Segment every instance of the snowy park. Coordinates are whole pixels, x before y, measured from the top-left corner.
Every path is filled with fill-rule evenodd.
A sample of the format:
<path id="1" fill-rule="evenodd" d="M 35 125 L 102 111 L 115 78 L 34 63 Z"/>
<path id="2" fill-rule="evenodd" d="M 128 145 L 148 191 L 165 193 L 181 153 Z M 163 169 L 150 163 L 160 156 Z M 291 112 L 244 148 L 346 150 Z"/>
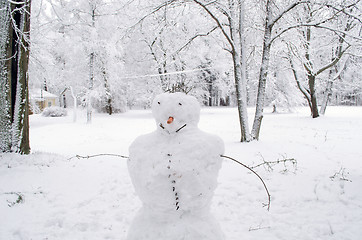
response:
<path id="1" fill-rule="evenodd" d="M 248 170 L 224 158 L 219 174 L 218 183 L 212 203 L 211 210 L 221 227 L 227 240 L 246 239 L 268 239 L 272 240 L 291 239 L 333 239 L 358 240 L 362 234 L 362 161 L 361 139 L 362 133 L 362 109 L 358 107 L 330 107 L 325 116 L 318 119 L 312 119 L 307 108 L 300 107 L 292 113 L 273 114 L 269 108 L 266 112 L 260 141 L 245 143 L 238 142 L 237 108 L 202 108 L 199 126 L 200 130 L 220 136 L 225 143 L 225 155 L 233 157 L 249 166 L 260 166 L 253 169 L 265 180 L 271 195 L 271 204 L 269 212 L 264 206 L 267 201 L 267 196 L 260 180 Z M 30 116 L 32 153 L 28 156 L 13 154 L 0 154 L 0 210 L 1 214 L 0 239 L 126 239 L 127 232 L 137 211 L 142 205 L 135 193 L 127 168 L 127 159 L 115 156 L 95 156 L 99 154 L 114 154 L 128 156 L 128 148 L 134 139 L 140 135 L 154 131 L 156 126 L 150 110 L 133 110 L 126 113 L 113 115 L 95 114 L 92 125 L 86 124 L 85 111 L 79 113 L 75 124 L 71 112 L 64 118 L 43 117 L 39 114 Z M 96 157 L 82 158 L 76 155 Z"/>
<path id="2" fill-rule="evenodd" d="M 304 240 L 362 240 L 362 0 L 134 0 L 0 0 L 0 240 Z"/>

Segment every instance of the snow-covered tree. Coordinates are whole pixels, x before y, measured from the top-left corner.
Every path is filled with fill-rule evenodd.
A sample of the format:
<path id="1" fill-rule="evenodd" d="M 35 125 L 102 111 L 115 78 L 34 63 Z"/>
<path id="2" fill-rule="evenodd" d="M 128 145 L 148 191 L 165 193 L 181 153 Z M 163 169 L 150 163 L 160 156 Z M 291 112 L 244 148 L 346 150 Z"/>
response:
<path id="1" fill-rule="evenodd" d="M 333 83 L 343 71 L 346 60 L 342 60 L 345 55 L 353 49 L 358 51 L 358 46 L 361 42 L 360 34 L 360 30 L 362 26 L 360 18 L 355 13 L 360 11 L 357 5 L 361 1 L 343 1 L 333 3 L 325 2 L 316 2 L 312 1 L 304 4 L 304 8 L 295 15 L 296 25 L 299 26 L 298 31 L 293 32 L 299 37 L 290 40 L 288 44 L 289 50 L 299 62 L 300 67 L 298 68 L 291 58 L 290 65 L 293 72 L 299 88 L 307 100 L 311 110 L 311 114 L 313 118 L 319 117 L 318 102 L 318 95 L 323 92 L 321 111 L 323 114 L 327 105 L 328 99 L 331 94 Z M 298 71 L 302 71 L 304 74 L 298 76 Z M 318 86 L 324 86 L 324 90 L 318 89 Z"/>
<path id="2" fill-rule="evenodd" d="M 157 94 L 163 91 L 167 91 L 171 92 L 178 91 L 188 93 L 195 96 L 202 102 L 207 95 L 207 83 L 201 74 L 205 69 L 205 62 L 210 62 L 209 67 L 213 68 L 212 72 L 223 77 L 225 72 L 229 71 L 229 65 L 225 59 L 226 54 L 220 47 L 216 47 L 219 43 L 218 36 L 213 34 L 217 28 L 204 17 L 205 14 L 193 5 L 180 1 L 156 1 L 149 4 L 147 9 L 144 4 L 140 8 L 142 13 L 140 18 L 132 29 L 125 52 L 126 66 L 129 75 L 137 75 L 134 77 L 130 77 L 128 83 L 131 88 L 139 93 L 143 92 L 145 96 L 140 96 L 139 100 L 149 104 L 151 99 Z M 228 91 L 225 87 L 220 87 L 219 98 L 225 98 Z M 219 85 L 221 81 L 215 81 L 214 84 Z M 214 35 L 210 38 L 204 37 Z"/>
<path id="3" fill-rule="evenodd" d="M 29 41 L 30 25 L 30 0 L 24 1 L 15 1 L 1 0 L 0 3 L 0 112 L 0 151 L 5 152 L 12 151 L 27 154 L 30 152 L 29 137 L 29 121 L 28 117 L 29 111 L 28 82 Z"/>
<path id="4" fill-rule="evenodd" d="M 126 102 L 124 95 L 124 90 L 119 78 L 122 71 L 122 47 L 120 43 L 123 19 L 122 14 L 124 2 L 113 2 L 97 0 L 71 1 L 56 0 L 52 1 L 41 1 L 42 5 L 38 2 L 39 16 L 36 20 L 39 28 L 34 28 L 34 34 L 33 44 L 36 50 L 32 56 L 32 81 L 42 83 L 46 81 L 51 92 L 59 93 L 71 86 L 79 100 L 88 110 L 88 119 L 90 123 L 92 108 L 109 113 L 124 111 Z"/>

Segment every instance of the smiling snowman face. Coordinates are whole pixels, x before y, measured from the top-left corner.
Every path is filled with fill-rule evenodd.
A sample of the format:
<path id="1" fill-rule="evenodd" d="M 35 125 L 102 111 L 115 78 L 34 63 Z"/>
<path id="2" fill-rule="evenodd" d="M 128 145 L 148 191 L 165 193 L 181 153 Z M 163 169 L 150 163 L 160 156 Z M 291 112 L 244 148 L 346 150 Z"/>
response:
<path id="1" fill-rule="evenodd" d="M 200 113 L 200 106 L 196 98 L 182 93 L 164 93 L 155 97 L 152 106 L 152 112 L 157 124 L 158 129 L 163 130 L 169 133 L 173 133 L 177 132 L 184 127 L 190 128 L 191 127 L 196 127 L 199 121 Z"/>

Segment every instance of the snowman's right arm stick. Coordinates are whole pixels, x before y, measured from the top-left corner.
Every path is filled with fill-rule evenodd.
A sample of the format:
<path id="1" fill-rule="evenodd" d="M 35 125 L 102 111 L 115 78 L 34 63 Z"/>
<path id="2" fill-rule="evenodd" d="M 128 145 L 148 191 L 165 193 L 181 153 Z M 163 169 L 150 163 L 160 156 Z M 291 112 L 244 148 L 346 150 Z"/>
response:
<path id="1" fill-rule="evenodd" d="M 268 212 L 270 208 L 271 196 L 265 183 L 262 178 L 261 178 L 259 174 L 257 174 L 254 170 L 237 160 L 231 157 L 224 155 L 219 155 L 222 157 L 233 161 L 237 163 L 246 168 L 256 175 L 261 181 L 264 186 L 265 189 L 268 196 L 268 204 L 266 204 L 267 208 Z"/>

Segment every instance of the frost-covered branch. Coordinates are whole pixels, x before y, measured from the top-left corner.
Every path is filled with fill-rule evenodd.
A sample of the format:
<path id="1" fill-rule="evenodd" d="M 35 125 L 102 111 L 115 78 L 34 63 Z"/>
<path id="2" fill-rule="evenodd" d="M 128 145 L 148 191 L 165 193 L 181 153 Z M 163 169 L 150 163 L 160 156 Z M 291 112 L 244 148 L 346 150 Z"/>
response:
<path id="1" fill-rule="evenodd" d="M 299 89 L 307 100 L 308 103 L 310 108 L 312 107 L 311 104 L 310 97 L 310 93 L 308 90 L 308 89 L 301 85 L 301 84 L 298 77 L 297 72 L 294 66 L 292 58 L 292 52 L 295 56 L 295 54 L 292 47 L 291 48 L 290 43 L 287 43 L 288 53 L 287 59 L 288 59 L 293 75 L 295 80 L 297 84 L 298 89 Z"/>
<path id="2" fill-rule="evenodd" d="M 30 2 L 29 0 L 28 0 L 24 2 L 18 2 L 8 1 L 12 3 L 10 4 L 15 4 L 20 6 L 22 7 L 17 7 L 12 10 L 10 14 L 10 17 L 13 29 L 17 39 L 19 39 L 18 43 L 27 51 L 28 50 L 28 46 L 26 46 L 25 42 L 27 43 L 31 42 L 29 40 L 29 33 L 28 31 L 24 31 L 24 29 L 20 29 L 20 28 L 24 28 L 16 22 L 18 21 L 14 18 L 14 15 L 18 12 L 20 12 L 21 15 L 26 14 L 29 16 L 30 16 L 30 12 L 28 10 Z"/>
<path id="3" fill-rule="evenodd" d="M 349 18 L 355 19 L 361 23 L 362 21 L 357 17 L 352 14 L 345 11 L 345 10 L 354 6 L 361 0 L 358 0 L 355 4 L 351 4 L 340 9 L 337 8 L 331 5 L 325 4 L 327 5 L 323 5 L 334 9 L 338 11 L 331 16 L 327 18 L 321 20 L 321 21 L 309 23 L 301 23 L 290 26 L 282 30 L 274 36 L 271 40 L 271 42 L 272 42 L 288 31 L 296 28 L 305 27 L 312 27 L 324 29 L 331 31 L 337 34 L 337 35 L 341 34 L 355 39 L 359 41 L 362 41 L 362 37 L 353 35 L 348 32 L 348 31 L 344 30 L 344 31 L 327 26 L 323 25 L 339 16 L 337 15 L 340 13 L 346 14 L 345 15 L 351 17 Z M 307 2 L 300 1 L 300 3 L 305 3 Z"/>
<path id="4" fill-rule="evenodd" d="M 362 23 L 362 19 L 358 16 L 355 15 L 350 12 L 345 11 L 353 7 L 356 7 L 357 9 L 356 5 L 362 0 L 357 0 L 357 1 L 350 4 L 341 8 L 339 8 L 328 3 L 314 3 L 316 4 L 320 4 L 328 8 L 334 9 L 337 13 L 341 12 L 350 17 L 356 20 L 361 23 Z"/>
<path id="5" fill-rule="evenodd" d="M 192 0 L 196 3 L 203 8 L 216 23 L 220 29 L 227 40 L 231 47 L 233 52 L 235 51 L 235 47 L 233 42 L 230 37 L 227 33 L 220 21 L 211 11 L 207 6 L 206 4 L 202 3 L 201 2 L 197 0 Z"/>
<path id="6" fill-rule="evenodd" d="M 10 3 L 16 5 L 21 5 L 26 3 L 28 1 L 20 2 L 19 2 L 11 0 L 6 0 Z"/>
<path id="7" fill-rule="evenodd" d="M 291 4 L 285 9 L 272 19 L 271 20 L 268 24 L 268 27 L 273 27 L 273 25 L 287 13 L 293 9 L 300 4 L 308 2 L 309 1 L 299 1 L 301 0 L 297 1 Z"/>
<path id="8" fill-rule="evenodd" d="M 167 1 L 156 7 L 150 12 L 144 16 L 134 24 L 131 28 L 132 28 L 143 22 L 145 19 L 159 11 L 165 7 L 166 7 L 180 0 L 170 0 L 168 1 Z"/>
<path id="9" fill-rule="evenodd" d="M 336 73 L 332 79 L 332 81 L 333 81 L 340 77 L 341 73 L 343 72 L 347 62 L 349 58 L 349 56 L 347 56 L 347 57 L 338 71 L 337 72 L 337 68 L 335 64 Z"/>
<path id="10" fill-rule="evenodd" d="M 207 31 L 209 32 L 197 34 L 192 37 L 188 40 L 186 44 L 185 44 L 174 53 L 177 54 L 179 53 L 190 44 L 196 39 L 200 37 L 204 37 L 209 35 L 217 29 L 218 29 L 218 26 L 213 27 L 211 30 Z"/>
<path id="11" fill-rule="evenodd" d="M 352 45 L 348 45 L 343 51 L 341 51 L 339 55 L 331 62 L 318 70 L 315 74 L 315 76 L 316 76 L 333 66 L 339 62 L 343 55 L 351 46 Z"/>
<path id="12" fill-rule="evenodd" d="M 266 168 L 270 171 L 274 170 L 273 169 L 272 165 L 276 165 L 282 163 L 284 164 L 284 166 L 289 162 L 295 165 L 297 164 L 297 160 L 293 158 L 285 158 L 283 159 L 279 159 L 275 161 L 265 161 L 263 158 L 263 162 L 259 164 L 252 166 L 249 168 L 253 169 L 257 168 L 261 166 L 266 166 Z"/>

